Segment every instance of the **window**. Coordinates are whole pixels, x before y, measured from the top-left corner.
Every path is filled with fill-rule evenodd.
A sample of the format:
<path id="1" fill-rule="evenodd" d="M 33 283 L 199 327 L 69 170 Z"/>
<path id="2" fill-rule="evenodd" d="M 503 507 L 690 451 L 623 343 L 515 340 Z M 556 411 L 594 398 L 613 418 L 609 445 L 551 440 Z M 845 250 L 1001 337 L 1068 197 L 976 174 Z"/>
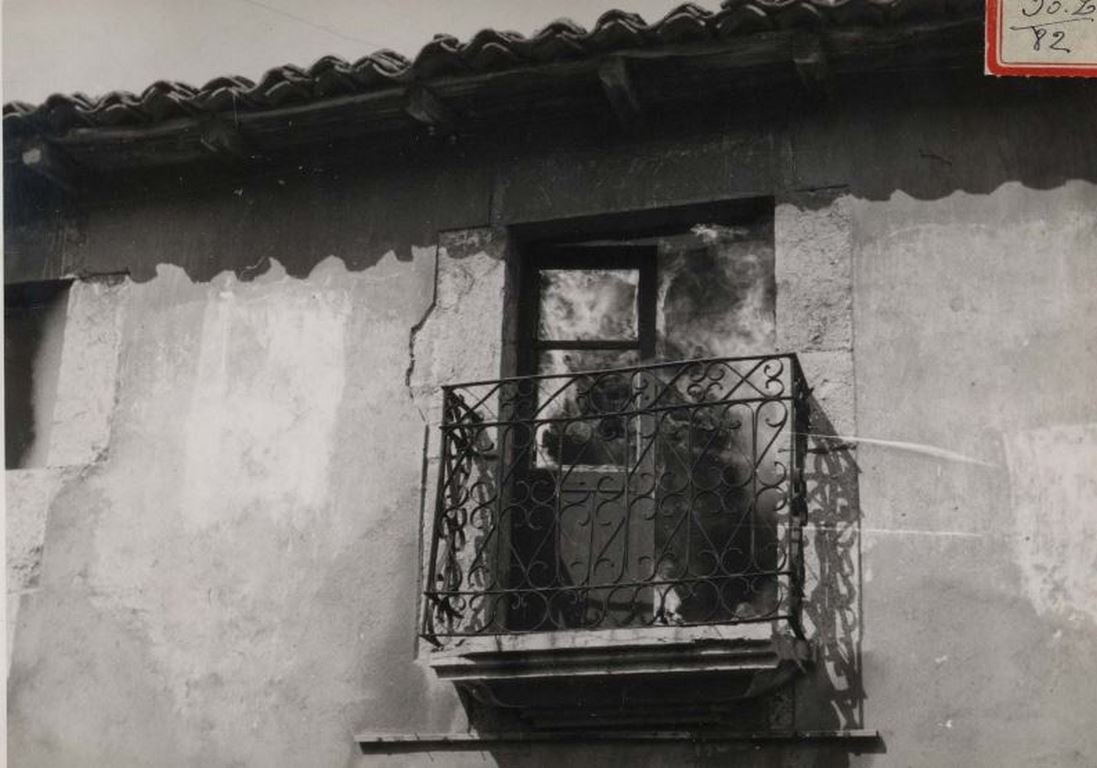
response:
<path id="1" fill-rule="evenodd" d="M 445 387 L 443 441 L 424 630 L 428 638 L 781 621 L 798 621 L 800 481 L 805 390 L 795 356 L 756 353 L 773 346 L 773 221 L 762 216 L 736 225 L 705 224 L 631 236 L 544 241 L 525 249 L 519 302 L 518 377 Z"/>
<path id="2" fill-rule="evenodd" d="M 590 382 L 590 403 L 555 397 L 550 390 L 559 375 L 634 366 L 655 356 L 656 252 L 651 246 L 547 246 L 529 262 L 521 303 L 524 332 L 519 344 L 522 373 L 548 377 L 541 380 L 537 400 L 545 405 L 545 416 L 558 419 L 581 415 L 584 409 L 607 410 L 615 399 L 628 398 L 617 378 L 602 378 L 597 384 Z M 624 419 L 605 418 L 598 422 L 598 440 L 586 440 L 566 421 L 547 421 L 535 437 L 537 466 L 575 465 L 581 467 L 611 466 L 622 467 L 627 463 Z"/>
<path id="3" fill-rule="evenodd" d="M 647 462 L 641 451 L 640 419 L 628 414 L 635 407 L 632 373 L 610 371 L 636 366 L 653 358 L 655 349 L 655 248 L 649 245 L 544 246 L 528 263 L 521 305 L 524 315 L 523 366 L 537 384 L 518 413 L 532 417 L 531 467 L 515 467 L 517 491 L 532 491 L 522 513 L 510 519 L 511 562 L 508 583 L 519 588 L 523 598 L 508 609 L 506 623 L 508 630 L 583 627 L 597 614 L 614 625 L 628 625 L 636 611 L 649 612 L 653 601 L 646 587 L 639 606 L 610 585 L 642 583 L 650 558 L 652 528 L 633 486 L 640 481 L 639 468 Z"/>
<path id="4" fill-rule="evenodd" d="M 12 469 L 44 466 L 46 462 L 64 331 L 68 282 L 56 281 L 6 286 L 4 301 L 5 415 L 6 469 Z"/>

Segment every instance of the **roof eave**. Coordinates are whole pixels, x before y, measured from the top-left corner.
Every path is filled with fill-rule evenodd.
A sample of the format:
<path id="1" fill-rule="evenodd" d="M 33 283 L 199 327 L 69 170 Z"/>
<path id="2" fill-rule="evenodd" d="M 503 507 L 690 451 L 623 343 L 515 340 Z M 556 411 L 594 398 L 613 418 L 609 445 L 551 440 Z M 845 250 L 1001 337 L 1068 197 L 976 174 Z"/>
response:
<path id="1" fill-rule="evenodd" d="M 309 99 L 269 109 L 245 111 L 227 109 L 143 125 L 79 127 L 57 134 L 5 123 L 5 164 L 27 168 L 28 148 L 51 153 L 78 174 L 216 160 L 241 165 L 265 161 L 291 148 L 343 140 L 383 141 L 412 133 L 478 132 L 541 113 L 557 115 L 595 111 L 612 112 L 621 123 L 641 119 L 645 110 L 657 111 L 672 102 L 707 98 L 744 80 L 776 86 L 783 94 L 792 90 L 826 92 L 829 80 L 863 72 L 978 67 L 981 60 L 982 18 L 970 16 L 900 25 L 785 29 L 715 40 L 620 49 L 582 58 L 471 74 L 442 76 L 349 95 Z"/>

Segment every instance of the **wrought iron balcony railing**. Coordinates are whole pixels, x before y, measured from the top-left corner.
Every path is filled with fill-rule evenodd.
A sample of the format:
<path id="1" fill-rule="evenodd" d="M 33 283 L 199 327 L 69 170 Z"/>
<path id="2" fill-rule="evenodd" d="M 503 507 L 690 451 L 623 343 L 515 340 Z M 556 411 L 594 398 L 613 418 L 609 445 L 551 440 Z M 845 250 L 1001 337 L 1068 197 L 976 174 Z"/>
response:
<path id="1" fill-rule="evenodd" d="M 801 533 L 805 518 L 803 467 L 807 413 L 806 388 L 794 354 L 759 357 L 696 360 L 611 370 L 484 381 L 445 387 L 440 461 L 422 633 L 426 638 L 580 629 L 715 624 L 785 620 L 798 632 L 802 573 Z"/>

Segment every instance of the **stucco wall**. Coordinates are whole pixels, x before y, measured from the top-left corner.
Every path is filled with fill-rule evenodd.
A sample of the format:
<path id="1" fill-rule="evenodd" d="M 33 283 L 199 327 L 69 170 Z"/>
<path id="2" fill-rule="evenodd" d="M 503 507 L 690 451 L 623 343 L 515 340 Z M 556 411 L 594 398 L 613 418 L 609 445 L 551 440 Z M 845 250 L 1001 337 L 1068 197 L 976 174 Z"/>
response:
<path id="1" fill-rule="evenodd" d="M 17 766 L 115 765 L 816 765 L 1091 765 L 1097 760 L 1086 682 L 1097 674 L 1097 602 L 1091 584 L 1095 431 L 1093 328 L 1097 326 L 1097 150 L 1072 140 L 1077 123 L 1097 125 L 1097 108 L 1081 112 L 1072 128 L 1054 120 L 1056 91 L 1000 108 L 991 86 L 951 102 L 841 103 L 828 111 L 670 139 L 487 151 L 482 166 L 409 169 L 406 177 L 380 166 L 367 186 L 299 173 L 283 189 L 275 176 L 196 200 L 156 199 L 89 212 L 69 250 L 47 263 L 127 268 L 134 279 L 108 286 L 77 282 L 66 332 L 47 479 L 40 493 L 9 474 L 8 488 L 27 489 L 13 519 L 29 521 L 32 583 L 19 596 L 9 687 L 10 764 Z M 778 347 L 800 352 L 826 427 L 849 439 L 814 445 L 817 471 L 837 480 L 819 487 L 810 541 L 848 559 L 815 561 L 808 617 L 828 617 L 826 650 L 797 695 L 797 721 L 806 726 L 879 728 L 883 740 L 860 755 L 840 745 L 541 746 L 455 753 L 358 755 L 356 732 L 460 732 L 464 718 L 456 697 L 416 660 L 415 634 L 426 423 L 436 420 L 435 386 L 453 377 L 488 375 L 503 355 L 505 260 L 498 234 L 513 223 L 755 195 L 776 195 Z"/>
<path id="2" fill-rule="evenodd" d="M 918 202 L 898 192 L 888 201 L 860 203 L 856 209 L 855 323 L 859 429 L 866 436 L 901 440 L 956 452 L 957 458 L 872 444 L 859 447 L 863 519 L 866 708 L 897 755 L 918 755 L 922 765 L 960 765 L 962 755 L 980 755 L 978 762 L 1011 765 L 1083 766 L 1097 760 L 1097 738 L 1089 725 L 1095 700 L 1089 683 L 1097 672 L 1097 623 L 1094 618 L 1092 533 L 1097 517 L 1092 495 L 1097 405 L 1092 396 L 1097 364 L 1092 348 L 1097 318 L 1097 186 L 1077 181 L 1045 192 L 1010 183 L 985 196 L 956 193 L 940 201 Z"/>
<path id="3" fill-rule="evenodd" d="M 80 472 L 64 478 L 51 498 L 37 590 L 22 595 L 11 673 L 10 749 L 14 765 L 342 765 L 356 749 L 349 735 L 369 722 L 390 728 L 449 729 L 453 708 L 419 668 L 402 662 L 413 655 L 422 423 L 405 383 L 409 331 L 431 301 L 435 248 L 416 248 L 410 265 L 385 255 L 369 270 L 351 274 L 334 258 L 317 266 L 307 280 L 288 278 L 278 267 L 250 284 L 227 275 L 196 285 L 176 267 L 162 267 L 154 281 L 95 296 L 105 314 L 117 310 L 123 319 L 116 381 L 69 383 L 91 386 L 91 402 L 104 385 L 114 389 L 108 441 Z M 66 341 L 65 364 L 87 351 Z"/>

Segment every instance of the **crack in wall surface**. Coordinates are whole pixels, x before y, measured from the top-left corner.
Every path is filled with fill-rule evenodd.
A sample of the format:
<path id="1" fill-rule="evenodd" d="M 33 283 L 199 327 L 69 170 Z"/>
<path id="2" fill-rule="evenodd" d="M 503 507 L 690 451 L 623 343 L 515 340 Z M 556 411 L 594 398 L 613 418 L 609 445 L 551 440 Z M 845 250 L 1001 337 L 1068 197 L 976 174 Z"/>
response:
<path id="1" fill-rule="evenodd" d="M 434 403 L 423 402 L 424 396 L 432 400 L 439 386 L 444 383 L 492 376 L 500 371 L 498 335 L 502 327 L 503 260 L 504 237 L 494 229 L 440 231 L 435 249 L 433 293 L 429 305 L 417 322 L 410 327 L 408 339 L 408 363 L 404 373 L 404 385 L 425 423 L 436 417 Z"/>
<path id="2" fill-rule="evenodd" d="M 435 259 L 432 286 L 432 294 L 430 303 L 418 321 L 412 325 L 409 332 L 408 349 L 409 362 L 405 370 L 404 383 L 410 397 L 422 419 L 426 421 L 426 415 L 417 405 L 411 383 L 416 363 L 416 357 L 415 346 L 418 335 L 432 315 L 438 303 L 438 290 L 439 268 L 442 246 L 436 244 L 434 259 Z"/>

